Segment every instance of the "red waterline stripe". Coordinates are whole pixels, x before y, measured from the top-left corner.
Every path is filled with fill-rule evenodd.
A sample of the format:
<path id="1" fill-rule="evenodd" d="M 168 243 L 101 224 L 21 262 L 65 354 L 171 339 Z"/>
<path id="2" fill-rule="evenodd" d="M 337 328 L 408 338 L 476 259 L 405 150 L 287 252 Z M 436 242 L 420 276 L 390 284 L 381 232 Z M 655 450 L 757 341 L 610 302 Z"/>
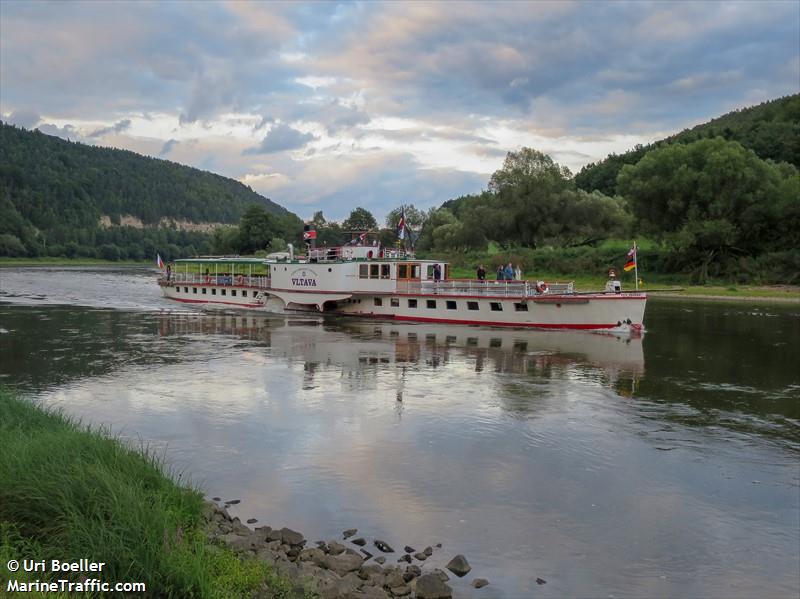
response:
<path id="1" fill-rule="evenodd" d="M 535 299 L 543 296 L 503 295 L 472 295 L 440 293 L 436 294 L 430 294 L 403 292 L 379 291 L 329 291 L 279 288 L 273 288 L 265 289 L 269 292 L 284 292 L 326 295 L 347 295 L 365 297 L 379 296 L 384 297 L 394 296 L 403 297 L 425 297 L 451 299 L 498 299 L 511 301 L 530 300 L 535 301 Z M 646 300 L 646 295 L 554 295 L 547 294 L 548 301 L 563 297 L 568 301 L 572 299 L 603 300 Z"/>

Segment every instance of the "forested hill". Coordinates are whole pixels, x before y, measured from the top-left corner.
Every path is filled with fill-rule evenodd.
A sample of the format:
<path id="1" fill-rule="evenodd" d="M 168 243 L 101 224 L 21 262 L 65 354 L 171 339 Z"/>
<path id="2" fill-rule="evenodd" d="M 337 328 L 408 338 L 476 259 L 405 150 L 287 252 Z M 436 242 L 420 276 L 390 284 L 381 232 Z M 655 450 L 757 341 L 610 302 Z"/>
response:
<path id="1" fill-rule="evenodd" d="M 256 204 L 275 214 L 287 214 L 286 210 L 237 181 L 205 171 L 168 161 L 140 155 L 130 151 L 86 145 L 0 123 L 0 200 L 4 212 L 9 209 L 8 201 L 21 216 L 40 230 L 47 230 L 59 224 L 83 228 L 97 225 L 101 215 L 108 215 L 114 223 L 120 215 L 132 215 L 146 224 L 156 224 L 163 218 L 196 222 L 236 223 L 249 205 Z"/>
<path id="2" fill-rule="evenodd" d="M 637 163 L 649 150 L 675 143 L 687 144 L 706 138 L 723 137 L 727 140 L 739 142 L 744 147 L 752 150 L 762 159 L 769 159 L 776 162 L 787 162 L 800 168 L 800 94 L 795 94 L 744 109 L 731 112 L 708 122 L 683 131 L 675 135 L 646 146 L 639 146 L 621 155 L 613 154 L 602 161 L 585 166 L 575 177 L 575 182 L 578 187 L 587 191 L 598 190 L 607 195 L 614 195 L 617 191 L 617 176 L 624 165 Z"/>

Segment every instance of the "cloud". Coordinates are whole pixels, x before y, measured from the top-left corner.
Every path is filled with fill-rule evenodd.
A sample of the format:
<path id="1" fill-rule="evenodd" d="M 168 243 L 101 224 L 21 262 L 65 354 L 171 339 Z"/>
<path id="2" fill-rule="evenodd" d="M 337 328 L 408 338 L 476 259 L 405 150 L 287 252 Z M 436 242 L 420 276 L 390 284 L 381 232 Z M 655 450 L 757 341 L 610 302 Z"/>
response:
<path id="1" fill-rule="evenodd" d="M 17 110 L 3 117 L 4 121 L 11 124 L 28 129 L 33 129 L 41 120 L 41 116 L 31 110 L 20 109 L 22 110 Z"/>
<path id="2" fill-rule="evenodd" d="M 169 139 L 164 143 L 158 155 L 163 157 L 168 155 L 172 150 L 179 142 L 174 139 Z"/>
<path id="3" fill-rule="evenodd" d="M 315 139 L 315 136 L 309 133 L 303 133 L 283 123 L 278 123 L 273 126 L 258 146 L 246 149 L 244 154 L 267 154 L 297 149 L 302 147 L 307 143 Z"/>
<path id="4" fill-rule="evenodd" d="M 95 130 L 87 135 L 88 138 L 95 138 L 102 137 L 111 133 L 120 133 L 130 128 L 131 124 L 131 119 L 123 119 L 113 125 Z"/>

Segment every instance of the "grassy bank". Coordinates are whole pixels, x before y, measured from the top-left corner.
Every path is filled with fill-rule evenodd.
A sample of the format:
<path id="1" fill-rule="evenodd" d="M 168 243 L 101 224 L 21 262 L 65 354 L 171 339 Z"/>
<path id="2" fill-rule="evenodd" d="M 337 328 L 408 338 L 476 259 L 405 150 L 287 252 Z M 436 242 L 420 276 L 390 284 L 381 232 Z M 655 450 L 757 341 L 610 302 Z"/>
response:
<path id="1" fill-rule="evenodd" d="M 147 583 L 147 597 L 289 597 L 293 591 L 291 583 L 277 575 L 264 563 L 237 557 L 230 550 L 209 544 L 203 526 L 203 495 L 196 489 L 176 482 L 162 460 L 150 452 L 132 450 L 103 431 L 90 429 L 56 412 L 45 410 L 0 388 L 0 552 L 0 596 L 6 589 L 6 580 L 46 580 L 51 574 L 9 572 L 5 564 L 11 559 L 76 561 L 82 558 L 106 563 L 101 575 L 89 574 L 110 583 L 135 581 Z M 86 579 L 87 574 L 71 574 L 75 581 Z M 54 574 L 52 579 L 64 578 L 64 574 Z"/>
<path id="2" fill-rule="evenodd" d="M 42 257 L 32 258 L 28 258 L 0 257 L 0 267 L 9 266 L 21 267 L 26 266 L 95 266 L 99 265 L 106 266 L 155 266 L 154 261 L 149 260 L 145 261 L 125 260 L 116 261 L 91 258 Z"/>

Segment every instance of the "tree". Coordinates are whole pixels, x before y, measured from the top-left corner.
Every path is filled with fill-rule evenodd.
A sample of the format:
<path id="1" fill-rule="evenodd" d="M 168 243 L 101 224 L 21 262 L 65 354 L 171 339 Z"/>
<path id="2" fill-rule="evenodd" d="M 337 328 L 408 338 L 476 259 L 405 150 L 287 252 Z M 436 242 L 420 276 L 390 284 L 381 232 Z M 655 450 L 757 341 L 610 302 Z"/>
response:
<path id="1" fill-rule="evenodd" d="M 408 205 L 399 206 L 388 213 L 385 221 L 387 228 L 397 230 L 401 215 L 404 214 L 406 225 L 415 231 L 420 231 L 424 225 L 428 215 L 425 211 L 415 208 L 413 204 Z"/>
<path id="2" fill-rule="evenodd" d="M 350 215 L 342 224 L 343 229 L 353 231 L 369 231 L 377 228 L 377 222 L 373 215 L 367 210 L 361 207 L 358 207 L 351 211 Z"/>
<path id="3" fill-rule="evenodd" d="M 796 168 L 787 164 L 780 165 L 762 160 L 752 151 L 735 142 L 718 137 L 685 144 L 673 144 L 651 151 L 636 164 L 623 167 L 618 178 L 618 188 L 629 200 L 638 225 L 642 231 L 664 240 L 672 246 L 684 267 L 695 265 L 698 278 L 703 279 L 718 272 L 727 260 L 734 256 L 748 255 L 753 256 L 765 251 L 777 251 L 797 247 L 800 243 L 800 180 Z"/>
<path id="4" fill-rule="evenodd" d="M 504 189 L 515 187 L 519 187 L 532 180 L 540 180 L 551 179 L 564 182 L 572 177 L 568 167 L 562 167 L 555 163 L 549 155 L 527 147 L 523 147 L 518 152 L 509 152 L 504 161 L 503 167 L 495 172 L 490 179 L 488 187 L 491 192 L 498 193 Z"/>
<path id="5" fill-rule="evenodd" d="M 239 228 L 239 252 L 244 254 L 266 249 L 272 240 L 279 232 L 279 227 L 274 215 L 269 213 L 260 206 L 256 205 L 251 205 L 245 212 L 240 221 Z"/>

